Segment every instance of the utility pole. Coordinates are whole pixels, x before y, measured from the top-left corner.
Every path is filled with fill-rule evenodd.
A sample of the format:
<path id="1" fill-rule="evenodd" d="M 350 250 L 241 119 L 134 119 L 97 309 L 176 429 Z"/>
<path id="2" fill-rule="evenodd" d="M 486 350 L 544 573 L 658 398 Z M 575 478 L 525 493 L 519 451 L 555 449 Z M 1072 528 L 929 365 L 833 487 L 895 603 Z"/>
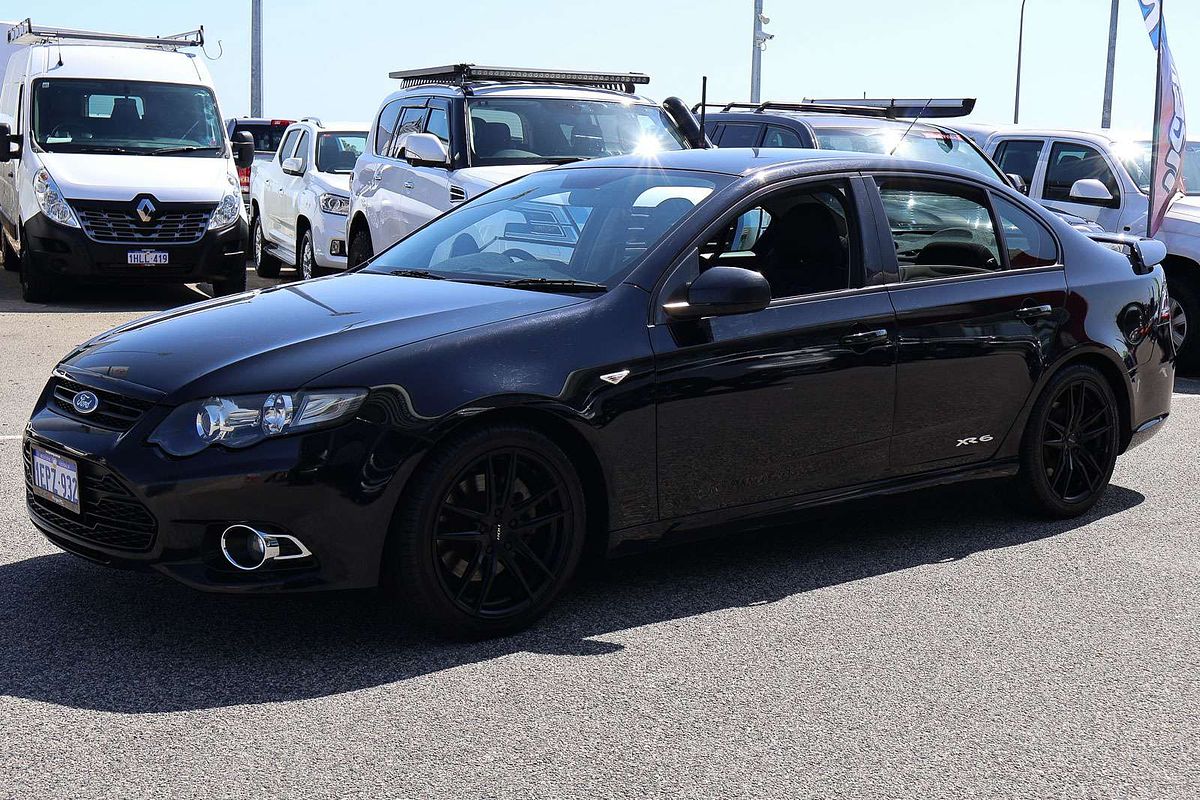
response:
<path id="1" fill-rule="evenodd" d="M 250 97 L 250 117 L 262 117 L 262 0 L 251 0 L 251 52 Z"/>
<path id="2" fill-rule="evenodd" d="M 1111 127 L 1112 102 L 1114 83 L 1116 46 L 1117 40 L 1118 6 L 1118 0 L 1112 0 L 1111 6 L 1107 61 L 1102 112 L 1101 128 L 1106 129 Z"/>
<path id="3" fill-rule="evenodd" d="M 754 0 L 754 14 L 751 79 L 751 102 L 757 103 L 761 102 L 760 92 L 761 86 L 761 58 L 765 43 L 775 37 L 763 31 L 763 25 L 768 24 L 770 20 L 763 13 L 763 0 Z"/>

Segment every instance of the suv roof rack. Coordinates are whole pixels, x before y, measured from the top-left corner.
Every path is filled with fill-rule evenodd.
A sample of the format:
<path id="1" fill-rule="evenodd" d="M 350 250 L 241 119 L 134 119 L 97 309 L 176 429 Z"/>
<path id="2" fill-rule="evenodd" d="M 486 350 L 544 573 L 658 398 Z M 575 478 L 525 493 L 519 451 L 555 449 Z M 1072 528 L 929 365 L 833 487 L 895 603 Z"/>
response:
<path id="1" fill-rule="evenodd" d="M 318 127 L 324 127 L 324 126 L 320 118 L 315 116 L 305 116 L 298 121 L 301 122 L 310 122 L 314 123 Z"/>
<path id="2" fill-rule="evenodd" d="M 11 44 L 34 44 L 65 40 L 77 40 L 164 47 L 174 49 L 184 47 L 201 47 L 205 44 L 203 26 L 195 30 L 169 36 L 151 37 L 77 29 L 51 27 L 34 25 L 30 18 L 26 19 L 10 28 L 7 33 L 7 42 Z"/>
<path id="3" fill-rule="evenodd" d="M 773 110 L 897 118 L 919 117 L 923 119 L 950 118 L 966 116 L 972 112 L 977 101 L 973 98 L 880 99 L 806 99 L 801 102 L 784 102 L 770 101 L 758 103 L 746 102 L 733 102 L 722 104 L 708 103 L 705 107 L 719 107 L 723 112 L 748 108 L 753 114 Z M 692 111 L 698 111 L 701 104 L 697 104 Z"/>
<path id="4" fill-rule="evenodd" d="M 546 82 L 596 87 L 633 94 L 635 85 L 649 84 L 649 77 L 643 73 L 619 73 L 549 70 L 456 64 L 426 68 L 394 71 L 389 73 L 390 78 L 402 80 L 405 88 L 422 85 L 441 84 L 461 87 L 470 94 L 468 84 L 480 82 Z"/>

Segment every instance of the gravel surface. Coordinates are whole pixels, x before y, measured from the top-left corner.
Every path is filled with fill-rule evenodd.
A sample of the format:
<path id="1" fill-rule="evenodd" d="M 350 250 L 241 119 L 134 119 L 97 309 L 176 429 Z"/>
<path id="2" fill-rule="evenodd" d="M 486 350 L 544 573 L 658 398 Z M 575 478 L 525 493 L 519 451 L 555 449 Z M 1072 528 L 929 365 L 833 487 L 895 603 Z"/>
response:
<path id="1" fill-rule="evenodd" d="M 498 642 L 456 645 L 432 640 L 397 622 L 372 593 L 252 599 L 202 595 L 157 577 L 106 570 L 62 553 L 45 541 L 25 518 L 18 437 L 50 368 L 72 345 L 122 320 L 201 297 L 195 288 L 88 292 L 56 306 L 27 306 L 19 301 L 14 274 L 0 273 L 0 671 L 0 797 L 482 797 L 1193 798 L 1200 797 L 1200 546 L 1196 535 L 1200 382 L 1180 379 L 1172 420 L 1158 437 L 1120 460 L 1112 487 L 1092 515 L 1051 525 L 1010 513 L 991 484 L 965 486 L 810 513 L 783 528 L 610 563 L 593 570 L 533 631 Z"/>

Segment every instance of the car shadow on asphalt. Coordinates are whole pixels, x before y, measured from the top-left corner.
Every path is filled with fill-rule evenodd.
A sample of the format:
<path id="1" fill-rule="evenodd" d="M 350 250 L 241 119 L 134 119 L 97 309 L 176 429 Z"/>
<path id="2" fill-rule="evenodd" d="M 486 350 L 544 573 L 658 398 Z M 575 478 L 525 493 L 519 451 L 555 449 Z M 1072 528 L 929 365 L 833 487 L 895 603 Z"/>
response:
<path id="1" fill-rule="evenodd" d="M 435 639 L 402 622 L 372 591 L 254 598 L 197 593 L 156 575 L 122 572 L 96 566 L 62 553 L 0 566 L 0 693 L 70 707 L 126 713 L 167 712 L 321 697 L 387 684 L 520 652 L 586 657 L 620 650 L 624 646 L 594 638 L 633 628 L 728 609 L 776 601 L 796 594 L 892 572 L 958 560 L 980 552 L 1025 544 L 1059 535 L 1143 503 L 1143 494 L 1113 485 L 1095 508 L 1081 519 L 1049 522 L 1018 517 L 985 484 L 929 490 L 906 496 L 853 503 L 800 515 L 786 525 L 610 561 L 590 569 L 535 628 L 505 639 L 468 643 Z"/>

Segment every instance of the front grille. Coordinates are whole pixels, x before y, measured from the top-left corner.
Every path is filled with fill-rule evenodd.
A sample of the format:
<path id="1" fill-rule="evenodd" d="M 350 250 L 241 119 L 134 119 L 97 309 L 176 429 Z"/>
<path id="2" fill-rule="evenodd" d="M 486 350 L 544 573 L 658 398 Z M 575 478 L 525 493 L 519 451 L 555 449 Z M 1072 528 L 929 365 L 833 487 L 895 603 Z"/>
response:
<path id="1" fill-rule="evenodd" d="M 132 245 L 181 245 L 195 243 L 202 238 L 207 229 L 212 209 L 165 212 L 148 224 L 141 222 L 135 211 L 108 208 L 100 209 L 78 210 L 79 219 L 85 232 L 92 240 L 103 243 L 116 243 Z"/>
<path id="2" fill-rule="evenodd" d="M 132 551 L 146 551 L 152 546 L 157 532 L 157 522 L 153 516 L 112 473 L 99 465 L 84 461 L 78 461 L 81 514 L 77 515 L 33 493 L 32 484 L 32 446 L 26 442 L 24 453 L 27 503 L 32 513 L 46 526 L 74 537 L 113 549 Z"/>
<path id="3" fill-rule="evenodd" d="M 54 407 L 60 413 L 96 426 L 118 431 L 125 431 L 131 428 L 142 415 L 153 406 L 152 402 L 129 397 L 112 392 L 89 387 L 61 377 L 54 377 L 53 381 L 52 394 Z M 75 410 L 72 402 L 77 393 L 85 390 L 92 391 L 100 401 L 96 411 L 85 415 Z"/>

